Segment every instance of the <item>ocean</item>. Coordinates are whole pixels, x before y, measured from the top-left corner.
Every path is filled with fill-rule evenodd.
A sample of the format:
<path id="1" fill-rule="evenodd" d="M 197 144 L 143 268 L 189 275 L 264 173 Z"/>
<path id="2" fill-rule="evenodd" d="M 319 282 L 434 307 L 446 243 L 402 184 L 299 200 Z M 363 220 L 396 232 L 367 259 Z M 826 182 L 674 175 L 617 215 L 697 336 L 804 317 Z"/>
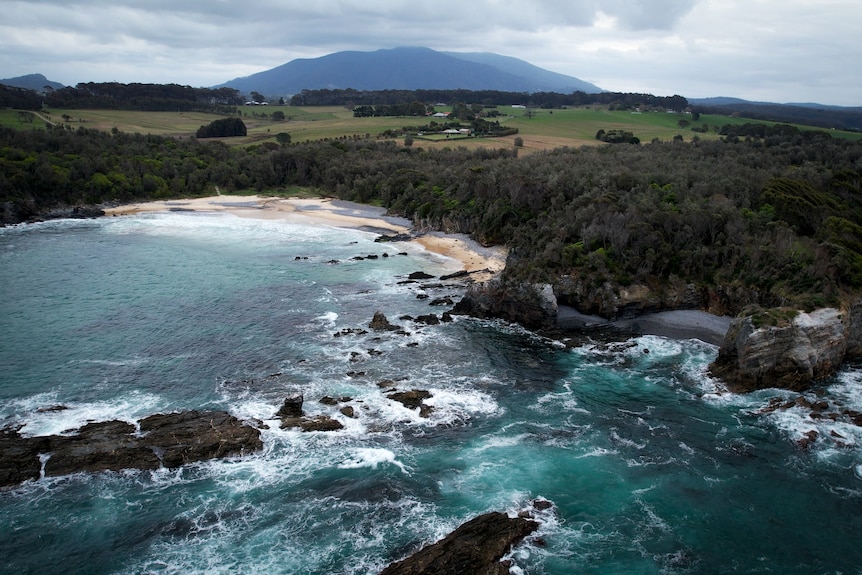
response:
<path id="1" fill-rule="evenodd" d="M 587 339 L 565 345 L 502 322 L 456 317 L 453 322 L 427 326 L 403 317 L 447 311 L 432 300 L 461 297 L 464 285 L 435 279 L 410 282 L 406 276 L 418 270 L 436 277 L 459 270 L 461 264 L 408 243 L 374 243 L 376 233 L 215 213 L 168 212 L 89 220 L 62 220 L 0 229 L 0 427 L 19 427 L 26 436 L 67 433 L 89 421 L 135 420 L 154 413 L 191 409 L 223 409 L 262 428 L 263 451 L 252 455 L 154 471 L 131 470 L 44 478 L 0 491 L 0 572 L 12 574 L 372 574 L 479 514 L 494 510 L 516 514 L 536 499 L 547 499 L 554 507 L 539 514 L 540 530 L 511 553 L 514 574 L 668 574 L 701 573 L 862 574 L 862 429 L 843 416 L 823 417 L 810 404 L 825 401 L 835 410 L 862 412 L 862 367 L 850 365 L 796 402 L 798 394 L 774 389 L 734 396 L 706 374 L 718 348 L 700 341 L 644 336 L 616 343 Z M 334 416 L 345 428 L 334 432 L 283 431 L 275 414 L 286 396 L 302 392 L 306 414 Z M 388 388 L 428 390 L 433 411 L 426 418 L 385 396 Z M 403 332 L 373 332 L 366 327 L 378 310 Z M 341 399 L 339 406 L 318 403 L 325 396 Z M 353 418 L 338 409 L 353 406 Z"/>

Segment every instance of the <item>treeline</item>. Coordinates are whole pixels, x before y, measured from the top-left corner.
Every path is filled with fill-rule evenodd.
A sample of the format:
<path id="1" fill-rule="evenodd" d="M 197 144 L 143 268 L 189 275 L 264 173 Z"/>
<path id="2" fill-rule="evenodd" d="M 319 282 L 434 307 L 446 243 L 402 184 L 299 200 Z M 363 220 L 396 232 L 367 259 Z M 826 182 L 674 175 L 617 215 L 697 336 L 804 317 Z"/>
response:
<path id="1" fill-rule="evenodd" d="M 723 105 L 698 106 L 694 109 L 699 113 L 725 115 L 737 115 L 757 120 L 792 123 L 813 126 L 830 129 L 837 129 L 853 131 L 862 131 L 862 108 L 821 108 L 776 104 L 742 103 L 734 103 Z"/>
<path id="2" fill-rule="evenodd" d="M 113 109 L 151 111 L 204 111 L 220 113 L 235 113 L 235 106 L 243 104 L 245 100 L 239 92 L 232 88 L 198 88 L 173 84 L 148 84 L 138 83 L 126 84 L 114 82 L 104 83 L 89 82 L 46 92 L 44 100 L 46 106 L 64 109 Z"/>
<path id="3" fill-rule="evenodd" d="M 592 105 L 605 105 L 620 109 L 651 108 L 664 110 L 683 111 L 689 106 L 688 101 L 682 96 L 661 97 L 647 94 L 602 92 L 593 94 L 578 91 L 568 94 L 549 92 L 528 93 L 524 92 L 507 92 L 491 90 L 472 91 L 468 90 L 382 90 L 378 91 L 347 89 L 322 89 L 318 90 L 304 90 L 291 98 L 290 104 L 294 106 L 347 106 L 352 108 L 358 106 L 399 106 L 407 102 L 419 102 L 429 104 L 442 103 L 448 105 L 458 101 L 486 105 L 522 105 L 534 107 L 556 108 Z"/>
<path id="4" fill-rule="evenodd" d="M 714 141 L 651 143 L 638 146 L 602 145 L 561 149 L 517 159 L 514 149 L 427 149 L 398 146 L 394 141 L 337 140 L 288 145 L 268 144 L 241 149 L 218 143 L 86 130 L 20 131 L 0 127 L 0 200 L 8 217 L 36 214 L 55 204 L 74 205 L 211 194 L 216 185 L 223 192 L 310 186 L 337 198 L 385 205 L 392 213 L 412 218 L 417 226 L 467 233 L 484 244 L 506 243 L 513 250 L 505 273 L 511 278 L 581 286 L 582 291 L 612 289 L 638 284 L 656 288 L 681 282 L 739 296 L 733 302 L 811 307 L 839 301 L 845 294 L 862 290 L 862 143 L 784 126 L 780 133 Z"/>
<path id="5" fill-rule="evenodd" d="M 22 110 L 40 110 L 42 107 L 43 97 L 36 92 L 32 90 L 0 84 L 0 108 L 12 108 Z"/>

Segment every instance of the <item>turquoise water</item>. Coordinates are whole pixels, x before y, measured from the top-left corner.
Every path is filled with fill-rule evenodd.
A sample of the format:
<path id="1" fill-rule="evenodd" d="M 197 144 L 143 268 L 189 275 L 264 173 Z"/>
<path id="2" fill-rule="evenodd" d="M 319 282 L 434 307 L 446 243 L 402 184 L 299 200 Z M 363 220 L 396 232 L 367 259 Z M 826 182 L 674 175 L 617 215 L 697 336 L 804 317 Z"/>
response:
<path id="1" fill-rule="evenodd" d="M 371 233 L 213 214 L 171 213 L 84 221 L 60 221 L 0 230 L 0 426 L 19 426 L 28 435 L 60 433 L 92 420 L 134 419 L 160 411 L 219 407 L 263 427 L 264 450 L 257 455 L 152 472 L 130 471 L 48 478 L 0 492 L 0 573 L 283 573 L 370 574 L 480 513 L 496 509 L 516 513 L 536 497 L 553 501 L 537 537 L 513 552 L 515 574 L 614 573 L 862 573 L 862 429 L 844 420 L 817 419 L 803 406 L 759 414 L 772 398 L 794 399 L 797 395 L 773 390 L 745 396 L 727 394 L 705 372 L 717 349 L 695 340 L 677 341 L 649 336 L 615 344 L 591 342 L 569 349 L 506 324 L 461 318 L 452 323 L 424 327 L 398 317 L 444 311 L 427 303 L 438 296 L 458 297 L 463 288 L 400 283 L 414 270 L 439 275 L 458 270 L 458 264 L 407 244 L 375 244 Z M 332 434 L 280 430 L 274 414 L 286 395 L 304 392 L 306 413 L 336 416 L 346 427 Z M 851 366 L 808 397 L 862 412 L 862 370 Z M 377 382 L 394 379 L 399 389 L 429 389 L 435 411 L 426 419 L 387 399 Z M 345 329 L 365 327 L 377 309 L 410 333 L 332 336 Z M 351 396 L 355 419 L 316 401 L 323 396 Z M 795 443 L 812 429 L 819 434 L 807 451 Z M 391 257 L 358 261 L 351 257 L 385 253 Z"/>

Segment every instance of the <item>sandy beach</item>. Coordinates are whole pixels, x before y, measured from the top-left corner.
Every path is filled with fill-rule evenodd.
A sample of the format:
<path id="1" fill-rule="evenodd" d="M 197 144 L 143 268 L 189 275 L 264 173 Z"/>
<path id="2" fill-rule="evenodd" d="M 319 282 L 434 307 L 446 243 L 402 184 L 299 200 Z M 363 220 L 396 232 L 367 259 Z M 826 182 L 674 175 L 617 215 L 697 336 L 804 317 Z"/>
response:
<path id="1" fill-rule="evenodd" d="M 241 217 L 268 219 L 281 219 L 312 224 L 363 230 L 387 235 L 410 234 L 414 236 L 412 241 L 429 251 L 460 262 L 463 270 L 471 273 L 473 281 L 484 281 L 501 272 L 505 266 L 507 251 L 503 246 L 484 247 L 464 235 L 445 234 L 438 232 L 417 234 L 408 219 L 386 215 L 386 209 L 346 201 L 320 198 L 284 198 L 261 196 L 241 196 L 219 195 L 210 197 L 146 202 L 103 208 L 107 216 L 129 215 L 148 212 L 191 211 L 200 212 L 226 212 Z"/>

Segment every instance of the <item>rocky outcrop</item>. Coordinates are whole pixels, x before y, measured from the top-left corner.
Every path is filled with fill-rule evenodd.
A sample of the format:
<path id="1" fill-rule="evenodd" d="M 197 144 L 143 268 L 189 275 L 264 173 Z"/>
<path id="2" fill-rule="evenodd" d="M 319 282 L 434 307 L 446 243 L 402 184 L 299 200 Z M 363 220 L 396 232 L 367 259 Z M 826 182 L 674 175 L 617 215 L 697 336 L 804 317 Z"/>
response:
<path id="1" fill-rule="evenodd" d="M 381 312 L 377 310 L 368 326 L 369 328 L 376 331 L 396 331 L 401 329 L 401 327 L 390 323 L 385 315 Z"/>
<path id="2" fill-rule="evenodd" d="M 420 416 L 425 418 L 429 417 L 433 411 L 433 406 L 425 404 L 424 400 L 433 397 L 429 391 L 415 389 L 407 391 L 397 391 L 387 394 L 387 398 L 400 403 L 408 409 L 414 410 L 418 409 Z"/>
<path id="3" fill-rule="evenodd" d="M 335 431 L 343 429 L 343 425 L 337 420 L 325 415 L 319 415 L 312 417 L 305 416 L 302 406 L 305 398 L 301 395 L 294 395 L 286 398 L 276 414 L 281 420 L 280 428 L 284 429 L 299 428 L 304 432 L 323 431 Z M 320 401 L 325 404 L 333 398 L 325 398 Z"/>
<path id="4" fill-rule="evenodd" d="M 88 219 L 104 216 L 105 212 L 101 208 L 93 206 L 58 206 L 48 209 L 39 209 L 33 204 L 25 202 L 2 202 L 0 206 L 0 226 L 23 223 L 29 223 L 57 219 Z"/>
<path id="5" fill-rule="evenodd" d="M 262 446 L 259 431 L 225 412 L 217 411 L 187 411 L 185 412 L 153 415 L 139 421 L 137 426 L 125 421 L 112 421 L 89 423 L 79 429 L 72 435 L 32 437 L 21 436 L 17 430 L 3 430 L 0 434 L 0 486 L 11 486 L 30 479 L 38 479 L 44 471 L 45 476 L 57 476 L 80 472 L 95 472 L 108 470 L 174 468 L 189 463 L 216 458 L 230 457 L 260 450 Z"/>
<path id="6" fill-rule="evenodd" d="M 535 520 L 519 517 L 511 518 L 501 512 L 492 512 L 477 517 L 465 523 L 440 541 L 424 548 L 404 560 L 390 564 L 379 575 L 430 575 L 453 574 L 489 575 L 508 575 L 510 566 L 500 560 L 511 548 L 537 529 L 539 525 Z"/>
<path id="7" fill-rule="evenodd" d="M 507 281 L 498 278 L 487 282 L 471 285 L 464 296 L 452 310 L 452 314 L 469 315 L 481 318 L 499 318 L 518 323 L 529 329 L 552 329 L 556 325 L 557 307 L 557 299 L 550 284 L 536 284 Z"/>
<path id="8" fill-rule="evenodd" d="M 710 367 L 711 374 L 725 381 L 732 390 L 742 392 L 771 387 L 804 390 L 814 382 L 833 375 L 845 360 L 862 358 L 862 322 L 862 301 L 845 310 L 822 308 L 809 313 L 792 310 L 760 310 L 752 314 L 734 319 L 720 348 L 718 356 Z"/>

